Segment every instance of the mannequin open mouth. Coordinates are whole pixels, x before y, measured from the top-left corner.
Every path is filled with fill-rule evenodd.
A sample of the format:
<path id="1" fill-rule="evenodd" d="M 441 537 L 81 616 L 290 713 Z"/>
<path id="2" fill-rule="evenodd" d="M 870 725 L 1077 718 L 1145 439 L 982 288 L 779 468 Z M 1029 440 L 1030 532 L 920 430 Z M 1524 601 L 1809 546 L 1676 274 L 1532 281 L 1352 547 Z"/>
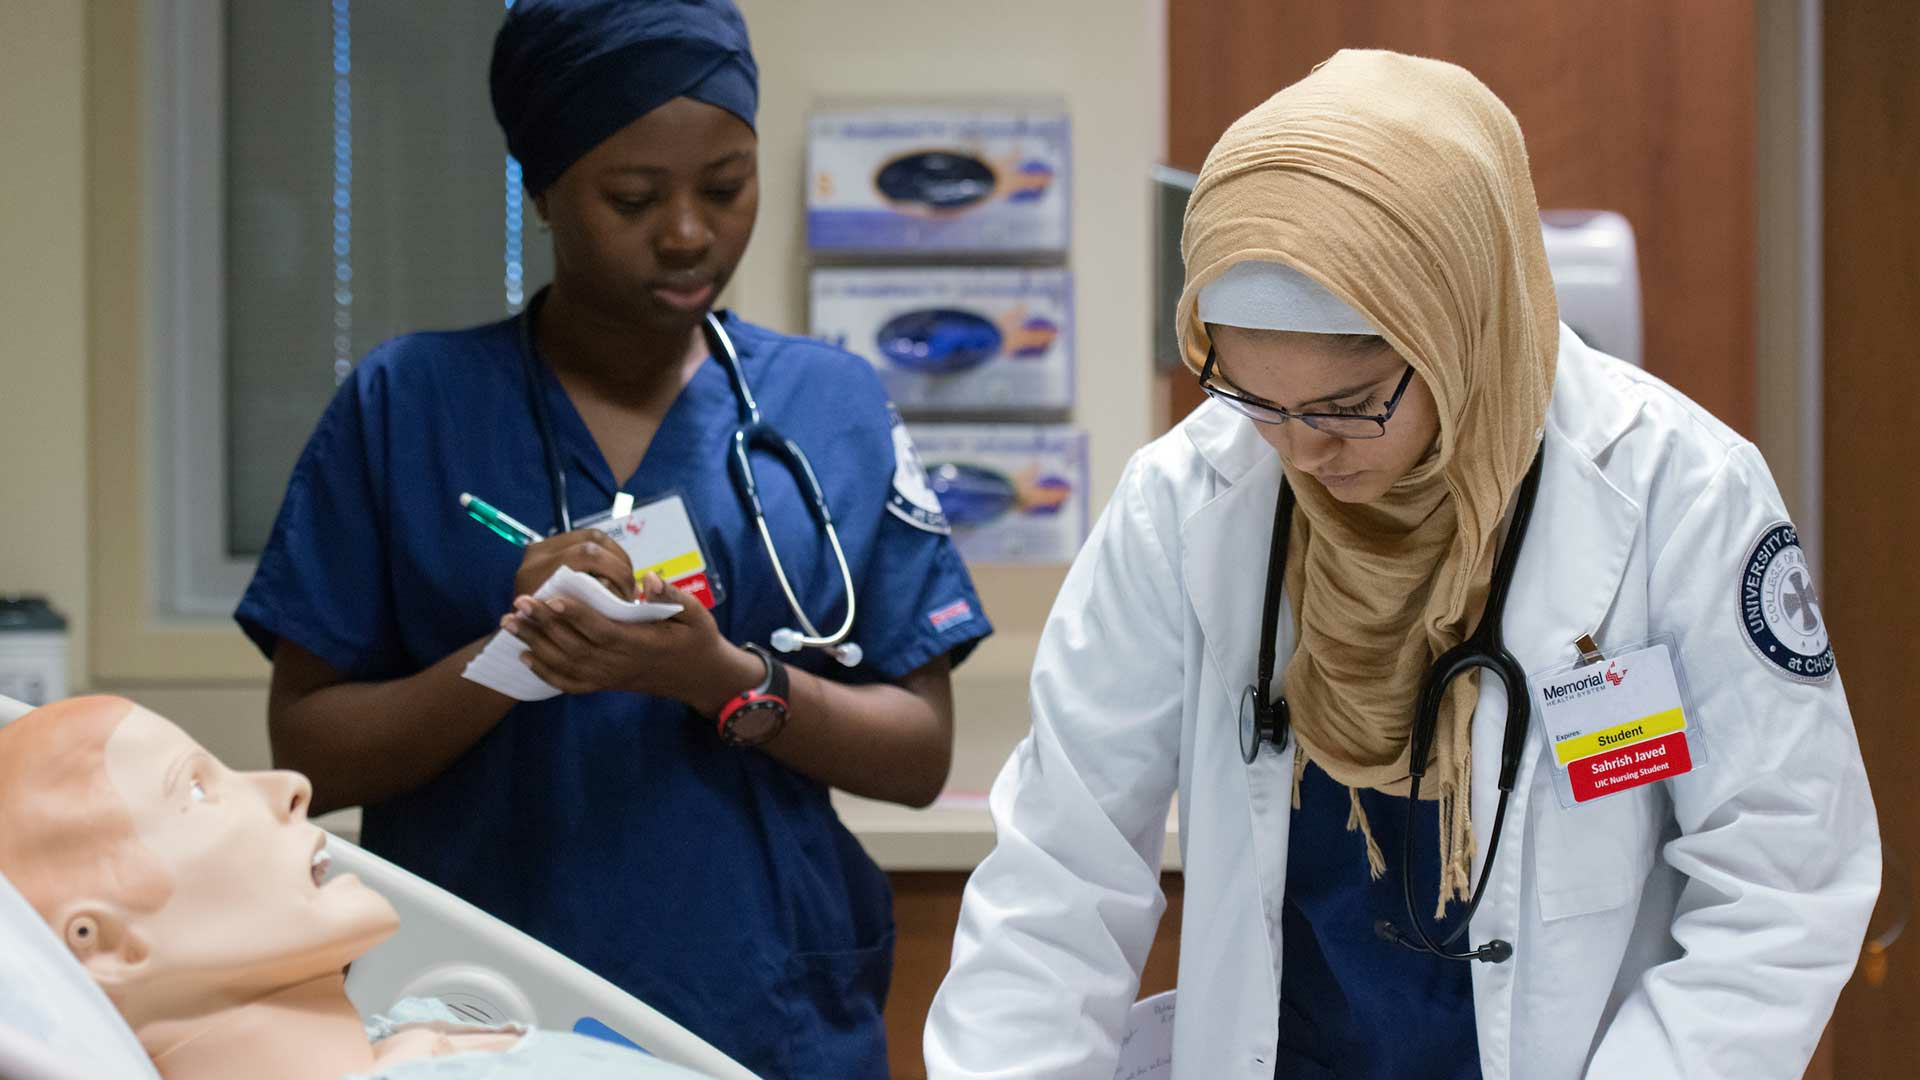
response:
<path id="1" fill-rule="evenodd" d="M 326 884 L 330 872 L 332 859 L 325 846 L 324 837 L 319 847 L 313 853 L 310 863 L 310 874 L 313 885 L 318 888 Z"/>

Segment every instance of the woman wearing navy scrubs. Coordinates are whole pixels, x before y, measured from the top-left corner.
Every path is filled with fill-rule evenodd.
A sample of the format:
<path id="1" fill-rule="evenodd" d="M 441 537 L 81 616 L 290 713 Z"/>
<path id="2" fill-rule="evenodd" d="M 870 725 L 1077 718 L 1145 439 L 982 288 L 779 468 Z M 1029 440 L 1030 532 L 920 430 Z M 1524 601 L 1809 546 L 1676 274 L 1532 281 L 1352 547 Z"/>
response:
<path id="1" fill-rule="evenodd" d="M 363 804 L 366 846 L 554 945 L 766 1076 L 881 1076 L 892 937 L 889 884 L 831 810 L 829 787 L 918 806 L 942 787 L 951 756 L 950 670 L 990 628 L 876 377 L 858 357 L 723 317 L 764 415 L 810 454 L 849 560 L 864 661 L 849 671 L 814 651 L 771 662 L 743 648 L 795 623 L 755 529 L 725 470 L 737 399 L 702 335 L 702 319 L 744 252 L 756 214 L 756 71 L 741 18 L 728 0 L 655 4 L 594 0 L 520 0 L 498 34 L 491 74 L 494 106 L 555 249 L 555 279 L 521 317 L 465 331 L 403 335 L 369 354 L 326 411 L 297 465 L 266 551 L 236 618 L 274 663 L 270 724 L 275 763 L 311 777 L 316 809 Z M 627 597 L 637 590 L 625 552 L 592 528 L 561 532 L 525 368 L 522 320 L 530 320 L 533 358 L 572 518 L 605 512 L 617 494 L 684 496 L 724 595 L 713 610 L 650 577 L 644 591 L 685 605 L 680 616 L 632 627 L 529 596 L 562 565 L 597 576 Z M 837 626 L 847 602 L 833 555 L 789 473 L 770 458 L 755 460 L 768 524 L 802 605 L 818 626 Z M 464 667 L 503 625 L 529 644 L 532 669 L 565 694 L 524 705 L 461 677 Z M 768 742 L 747 748 L 721 736 L 715 718 L 780 663 L 790 677 L 788 722 Z M 519 550 L 468 520 L 456 500 L 474 492 L 550 538 Z"/>

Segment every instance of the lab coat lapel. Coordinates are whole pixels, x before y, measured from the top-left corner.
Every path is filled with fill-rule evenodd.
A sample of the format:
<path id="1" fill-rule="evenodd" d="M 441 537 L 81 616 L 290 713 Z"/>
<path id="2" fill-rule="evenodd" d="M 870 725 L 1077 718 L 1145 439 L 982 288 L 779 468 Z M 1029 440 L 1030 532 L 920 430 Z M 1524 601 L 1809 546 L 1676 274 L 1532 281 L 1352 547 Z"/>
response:
<path id="1" fill-rule="evenodd" d="M 1223 693 L 1235 704 L 1255 677 L 1273 514 L 1282 472 L 1278 457 L 1269 450 L 1264 461 L 1258 461 L 1225 491 L 1193 513 L 1183 528 L 1183 570 L 1189 594 Z M 1282 612 L 1281 642 L 1290 641 L 1291 610 Z M 1281 651 L 1277 667 L 1284 668 L 1285 652 Z"/>
<path id="2" fill-rule="evenodd" d="M 1542 482 L 1528 534 L 1523 542 L 1502 627 L 1506 643 L 1528 676 L 1578 658 L 1573 642 L 1582 634 L 1599 632 L 1614 603 L 1642 521 L 1639 505 L 1609 482 L 1585 450 L 1550 426 L 1546 436 Z M 1530 725 L 1494 871 L 1470 935 L 1475 946 L 1497 937 L 1513 943 L 1518 936 L 1521 888 L 1530 887 L 1523 874 L 1523 850 L 1531 831 L 1526 826 L 1545 737 L 1535 716 Z M 1495 818 L 1507 698 L 1497 680 L 1484 676 L 1473 722 L 1471 820 L 1475 841 L 1474 877 L 1477 882 Z M 1526 950 L 1519 947 L 1513 962 L 1472 965 L 1483 1069 L 1490 1080 L 1509 1075 L 1515 968 L 1528 962 Z"/>
<path id="3" fill-rule="evenodd" d="M 1246 688 L 1255 681 L 1265 582 L 1274 508 L 1283 471 L 1277 456 L 1245 420 L 1209 403 L 1213 413 L 1189 420 L 1188 434 L 1226 486 L 1184 522 L 1181 530 L 1182 572 L 1212 672 L 1212 685 L 1204 685 L 1196 722 L 1211 727 L 1206 736 L 1215 745 L 1230 744 L 1216 759 L 1231 763 L 1216 782 L 1244 784 L 1252 845 L 1246 863 L 1253 871 L 1260 896 L 1274 1000 L 1239 1004 L 1248 1015 L 1275 1016 L 1280 973 L 1279 926 L 1283 900 L 1291 803 L 1292 748 L 1263 747 L 1253 766 L 1242 767 L 1238 757 L 1238 706 Z M 1277 667 L 1283 668 L 1293 642 L 1290 608 L 1283 607 L 1276 643 Z"/>

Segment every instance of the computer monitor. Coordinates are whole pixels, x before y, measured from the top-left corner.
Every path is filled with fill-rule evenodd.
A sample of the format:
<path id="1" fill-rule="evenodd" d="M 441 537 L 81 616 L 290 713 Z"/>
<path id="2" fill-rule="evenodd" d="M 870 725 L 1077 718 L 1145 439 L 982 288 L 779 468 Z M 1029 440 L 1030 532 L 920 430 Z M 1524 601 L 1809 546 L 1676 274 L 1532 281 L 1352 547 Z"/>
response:
<path id="1" fill-rule="evenodd" d="M 1195 174 L 1163 166 L 1154 166 L 1152 170 L 1155 245 L 1153 362 L 1155 372 L 1171 371 L 1182 367 L 1176 339 L 1175 311 L 1184 283 L 1184 272 L 1180 241 L 1185 209 L 1196 178 Z"/>

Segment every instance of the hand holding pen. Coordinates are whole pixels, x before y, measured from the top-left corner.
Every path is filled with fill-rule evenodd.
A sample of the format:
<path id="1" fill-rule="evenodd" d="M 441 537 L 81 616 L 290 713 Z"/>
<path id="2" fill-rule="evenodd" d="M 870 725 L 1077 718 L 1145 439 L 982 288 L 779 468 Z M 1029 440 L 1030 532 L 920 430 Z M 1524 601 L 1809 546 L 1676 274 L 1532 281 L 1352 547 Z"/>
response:
<path id="1" fill-rule="evenodd" d="M 484 501 L 468 493 L 462 493 L 459 497 L 459 503 L 470 517 L 509 542 L 521 546 L 527 546 L 540 542 L 543 538 L 523 524 Z"/>
<path id="2" fill-rule="evenodd" d="M 470 494 L 462 494 L 459 501 L 469 516 L 509 542 L 526 548 L 520 568 L 516 571 L 514 587 L 515 596 L 531 596 L 562 566 L 596 577 L 621 599 L 634 600 L 638 594 L 630 558 L 613 538 L 595 528 L 581 528 L 544 539 L 518 521 Z"/>

